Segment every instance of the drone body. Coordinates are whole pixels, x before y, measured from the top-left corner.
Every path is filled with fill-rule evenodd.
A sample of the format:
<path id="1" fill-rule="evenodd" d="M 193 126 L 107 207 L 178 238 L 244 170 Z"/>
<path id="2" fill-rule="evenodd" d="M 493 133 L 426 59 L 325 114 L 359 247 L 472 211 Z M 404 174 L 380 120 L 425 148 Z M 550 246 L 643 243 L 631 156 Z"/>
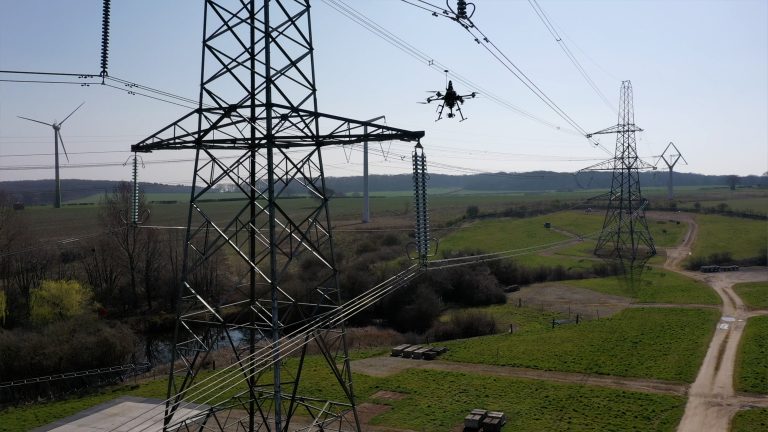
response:
<path id="1" fill-rule="evenodd" d="M 440 101 L 440 103 L 437 107 L 438 117 L 436 121 L 442 119 L 444 109 L 449 108 L 448 118 L 454 118 L 458 114 L 462 121 L 466 120 L 461 110 L 461 106 L 464 102 L 466 98 L 473 98 L 477 95 L 476 91 L 465 95 L 459 95 L 455 90 L 451 81 L 449 79 L 445 92 L 437 91 L 434 92 L 435 94 L 426 98 L 426 102 L 420 102 L 424 104 L 428 104 L 435 101 Z M 453 112 L 455 108 L 456 113 Z"/>

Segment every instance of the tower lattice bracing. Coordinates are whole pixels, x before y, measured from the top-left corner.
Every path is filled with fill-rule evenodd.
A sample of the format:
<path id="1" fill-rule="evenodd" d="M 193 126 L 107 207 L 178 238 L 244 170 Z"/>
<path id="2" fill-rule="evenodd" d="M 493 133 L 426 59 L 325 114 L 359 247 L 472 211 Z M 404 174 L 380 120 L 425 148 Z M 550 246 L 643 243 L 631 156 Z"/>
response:
<path id="1" fill-rule="evenodd" d="M 639 176 L 639 171 L 654 168 L 640 159 L 637 154 L 635 133 L 643 130 L 635 125 L 634 116 L 632 87 L 630 81 L 623 81 L 621 87 L 618 121 L 616 125 L 589 135 L 606 134 L 616 134 L 615 157 L 587 168 L 581 171 L 612 171 L 611 189 L 606 198 L 607 208 L 602 228 L 594 251 L 595 255 L 606 258 L 614 258 L 629 266 L 644 265 L 645 261 L 656 253 L 655 247 L 645 219 L 645 209 L 648 201 L 642 197 Z"/>
<path id="2" fill-rule="evenodd" d="M 321 150 L 325 146 L 389 140 L 417 141 L 424 134 L 318 112 L 309 0 L 205 0 L 201 77 L 198 108 L 131 148 L 138 152 L 188 148 L 196 153 L 178 309 L 174 351 L 174 367 L 170 375 L 164 422 L 165 430 L 241 430 L 256 431 L 313 430 L 360 430 L 342 319 L 336 319 L 342 299 L 338 285 L 328 201 Z M 335 382 L 338 402 L 313 393 L 314 387 L 301 380 L 310 341 L 322 360 L 327 382 Z M 202 367 L 218 360 L 233 365 L 203 378 L 197 376 Z M 234 191 L 225 203 L 210 201 L 212 192 L 225 185 Z"/>

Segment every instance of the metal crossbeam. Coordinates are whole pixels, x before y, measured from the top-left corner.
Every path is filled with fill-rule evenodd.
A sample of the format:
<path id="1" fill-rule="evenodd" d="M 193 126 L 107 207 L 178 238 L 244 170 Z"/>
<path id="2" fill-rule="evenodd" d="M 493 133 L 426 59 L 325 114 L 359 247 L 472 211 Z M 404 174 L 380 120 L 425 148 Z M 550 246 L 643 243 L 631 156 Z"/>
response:
<path id="1" fill-rule="evenodd" d="M 210 149 L 238 150 L 263 147 L 267 145 L 268 137 L 259 135 L 255 141 L 248 135 L 248 128 L 253 127 L 261 131 L 266 130 L 266 115 L 252 120 L 242 114 L 241 110 L 251 110 L 250 106 L 240 106 L 236 108 L 224 109 L 204 108 L 195 110 L 131 147 L 133 152 L 150 152 L 155 150 L 176 149 L 194 149 L 200 146 Z M 307 147 L 354 144 L 370 141 L 388 141 L 393 140 L 416 141 L 424 136 L 423 131 L 409 131 L 371 122 L 355 120 L 327 114 L 273 104 L 273 109 L 277 112 L 280 119 L 274 126 L 275 134 L 268 139 L 275 148 Z M 304 134 L 300 125 L 319 122 L 325 120 L 321 124 L 327 127 L 324 132 Z M 207 126 L 198 130 L 194 127 L 201 117 Z M 264 112 L 265 105 L 256 105 L 255 109 Z"/>

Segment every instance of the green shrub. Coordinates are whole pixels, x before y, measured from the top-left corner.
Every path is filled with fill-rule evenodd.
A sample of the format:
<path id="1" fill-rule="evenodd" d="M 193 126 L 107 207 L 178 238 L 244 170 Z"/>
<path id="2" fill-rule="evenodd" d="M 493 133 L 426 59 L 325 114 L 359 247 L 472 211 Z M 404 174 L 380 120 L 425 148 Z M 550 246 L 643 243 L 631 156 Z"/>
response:
<path id="1" fill-rule="evenodd" d="M 91 302 L 92 294 L 90 290 L 76 281 L 54 281 L 46 280 L 41 283 L 40 287 L 32 289 L 30 293 L 30 317 L 32 322 L 37 325 L 45 324 L 73 317 L 84 313 Z"/>

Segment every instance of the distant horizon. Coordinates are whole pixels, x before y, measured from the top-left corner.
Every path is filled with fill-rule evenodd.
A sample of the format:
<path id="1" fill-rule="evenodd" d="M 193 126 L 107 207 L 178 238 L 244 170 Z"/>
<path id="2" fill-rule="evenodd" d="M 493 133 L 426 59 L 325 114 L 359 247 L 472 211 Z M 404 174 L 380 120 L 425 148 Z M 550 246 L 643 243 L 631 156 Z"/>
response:
<path id="1" fill-rule="evenodd" d="M 502 171 L 475 173 L 450 173 L 432 172 L 429 174 L 459 177 L 465 177 L 477 175 L 510 174 L 523 174 L 535 172 L 543 172 L 572 175 L 575 172 L 564 171 L 542 170 L 533 170 L 531 171 Z M 688 172 L 675 170 L 673 174 L 690 175 L 697 175 L 713 177 L 725 177 L 731 175 L 736 175 L 740 178 L 757 177 L 768 177 L 768 173 L 740 175 L 736 174 L 712 174 L 696 172 Z M 70 178 L 62 177 L 60 181 L 100 181 L 123 182 L 132 182 L 131 178 L 120 179 L 110 178 Z M 143 183 L 158 184 L 172 186 L 191 186 L 191 182 L 167 182 L 147 180 L 143 180 L 140 175 L 139 183 Z M 35 178 L 37 179 L 0 180 L 0 184 L 14 182 L 56 181 L 54 178 Z M 399 173 L 376 173 L 368 174 L 371 176 L 395 176 L 412 175 L 412 172 L 401 172 Z M 326 175 L 325 178 L 363 178 L 362 174 L 358 175 Z M 655 170 L 656 173 L 668 174 L 668 170 L 665 168 Z"/>

